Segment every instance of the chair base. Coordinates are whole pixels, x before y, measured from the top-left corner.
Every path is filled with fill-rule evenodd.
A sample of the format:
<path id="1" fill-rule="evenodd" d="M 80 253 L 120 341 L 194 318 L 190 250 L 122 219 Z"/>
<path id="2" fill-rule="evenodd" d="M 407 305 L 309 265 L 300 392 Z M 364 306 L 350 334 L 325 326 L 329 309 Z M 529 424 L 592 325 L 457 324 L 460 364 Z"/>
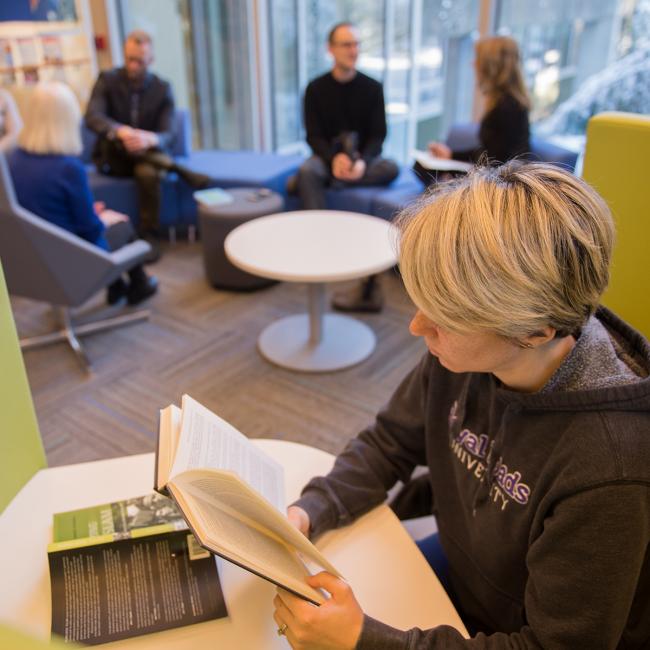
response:
<path id="1" fill-rule="evenodd" d="M 112 329 L 149 319 L 150 310 L 140 310 L 130 313 L 77 325 L 73 323 L 69 308 L 58 308 L 62 323 L 62 329 L 51 333 L 20 339 L 20 346 L 22 350 L 26 350 L 64 341 L 67 341 L 74 352 L 82 367 L 87 372 L 92 372 L 92 365 L 81 342 L 78 337 Z"/>

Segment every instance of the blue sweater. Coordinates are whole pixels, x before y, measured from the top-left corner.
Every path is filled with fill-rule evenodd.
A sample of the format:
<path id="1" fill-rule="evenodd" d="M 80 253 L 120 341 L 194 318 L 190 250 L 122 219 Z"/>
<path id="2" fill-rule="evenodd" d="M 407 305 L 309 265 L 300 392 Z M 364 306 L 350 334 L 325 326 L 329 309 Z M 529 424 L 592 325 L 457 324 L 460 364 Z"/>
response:
<path id="1" fill-rule="evenodd" d="M 77 157 L 54 154 L 50 155 L 30 153 L 22 149 L 15 149 L 7 158 L 13 181 L 18 202 L 23 207 L 38 216 L 108 251 L 108 244 L 104 236 L 105 226 L 94 211 L 93 202 L 86 171 L 82 162 Z"/>

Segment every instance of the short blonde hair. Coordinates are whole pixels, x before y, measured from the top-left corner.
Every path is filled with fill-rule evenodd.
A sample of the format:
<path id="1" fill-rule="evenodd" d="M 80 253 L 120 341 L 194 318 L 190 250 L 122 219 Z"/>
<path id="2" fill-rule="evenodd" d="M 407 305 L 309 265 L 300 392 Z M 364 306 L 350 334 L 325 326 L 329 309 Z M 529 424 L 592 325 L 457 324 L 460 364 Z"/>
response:
<path id="1" fill-rule="evenodd" d="M 417 307 L 440 327 L 459 333 L 487 331 L 516 340 L 538 333 L 550 325 L 560 337 L 576 333 L 595 310 L 609 279 L 609 266 L 615 234 L 612 216 L 604 200 L 586 182 L 550 164 L 512 161 L 502 166 L 477 168 L 465 177 L 442 185 L 403 212 L 396 220 L 400 234 L 400 269 L 406 289 Z"/>
<path id="2" fill-rule="evenodd" d="M 80 131 L 81 113 L 78 101 L 72 90 L 66 85 L 60 82 L 45 82 L 37 84 L 31 94 L 27 110 L 25 115 L 23 128 L 18 139 L 18 143 L 20 147 L 32 153 L 46 154 L 79 155 L 82 150 L 82 144 Z"/>
<path id="3" fill-rule="evenodd" d="M 518 43 L 509 36 L 494 36 L 482 38 L 476 42 L 475 47 L 477 84 L 486 97 L 486 106 L 488 110 L 496 104 L 500 98 L 507 95 L 512 97 L 523 107 L 529 109 L 531 104 L 521 68 L 521 64 Z"/>

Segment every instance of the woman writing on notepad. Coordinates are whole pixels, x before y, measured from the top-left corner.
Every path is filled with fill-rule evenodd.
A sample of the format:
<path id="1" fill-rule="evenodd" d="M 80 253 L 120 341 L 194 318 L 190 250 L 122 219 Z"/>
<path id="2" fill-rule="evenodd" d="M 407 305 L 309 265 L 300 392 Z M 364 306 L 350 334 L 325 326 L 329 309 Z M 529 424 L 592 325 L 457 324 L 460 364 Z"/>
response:
<path id="1" fill-rule="evenodd" d="M 408 374 L 373 424 L 350 441 L 327 476 L 311 479 L 287 516 L 305 534 L 315 538 L 328 529 L 346 525 L 385 500 L 387 491 L 399 480 L 407 482 L 415 466 L 428 466 L 431 500 L 429 512 L 435 514 L 439 533 L 417 544 L 442 581 L 472 637 L 468 640 L 450 626 L 401 631 L 365 615 L 347 583 L 323 572 L 309 579 L 311 586 L 324 588 L 332 596 L 319 609 L 281 590 L 275 598 L 275 622 L 295 650 L 320 649 L 396 650 L 401 649 L 641 649 L 650 645 L 650 345 L 642 335 L 598 303 L 608 282 L 614 235 L 613 219 L 603 199 L 581 179 L 550 165 L 512 161 L 502 167 L 477 167 L 467 175 L 439 187 L 400 217 L 400 273 L 417 310 L 409 327 L 412 334 L 422 338 L 427 349 L 420 363 Z"/>
<path id="2" fill-rule="evenodd" d="M 484 110 L 479 127 L 479 146 L 464 150 L 453 150 L 442 142 L 432 142 L 428 144 L 429 153 L 437 158 L 450 159 L 475 163 L 485 156 L 490 163 L 501 164 L 519 156 L 524 156 L 530 152 L 529 112 L 530 101 L 521 69 L 519 50 L 515 40 L 507 36 L 486 37 L 477 42 L 475 48 L 475 71 L 477 85 L 483 96 L 484 102 Z M 420 178 L 428 185 L 435 180 L 435 173 L 416 162 L 414 169 Z"/>

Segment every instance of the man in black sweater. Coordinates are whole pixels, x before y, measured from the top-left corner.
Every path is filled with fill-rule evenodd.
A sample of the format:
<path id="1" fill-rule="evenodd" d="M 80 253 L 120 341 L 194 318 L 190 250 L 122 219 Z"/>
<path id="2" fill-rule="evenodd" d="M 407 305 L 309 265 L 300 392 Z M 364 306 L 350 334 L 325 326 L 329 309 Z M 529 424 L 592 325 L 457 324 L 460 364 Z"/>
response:
<path id="1" fill-rule="evenodd" d="M 134 176 L 138 192 L 140 214 L 139 235 L 149 241 L 157 239 L 161 196 L 161 178 L 168 171 L 174 171 L 194 187 L 207 187 L 212 179 L 177 165 L 169 154 L 173 141 L 172 123 L 174 112 L 174 100 L 170 84 L 148 70 L 153 60 L 153 47 L 151 37 L 145 32 L 137 30 L 128 35 L 124 47 L 124 67 L 118 68 L 100 73 L 92 92 L 85 116 L 86 125 L 99 136 L 92 156 L 100 173 L 119 176 Z"/>
<path id="2" fill-rule="evenodd" d="M 300 168 L 296 181 L 296 188 L 305 209 L 325 209 L 325 186 L 342 187 L 349 184 L 364 185 L 384 185 L 390 183 L 399 173 L 398 166 L 392 161 L 381 157 L 382 144 L 387 132 L 382 84 L 355 69 L 359 51 L 359 32 L 353 25 L 346 22 L 333 27 L 328 36 L 328 49 L 334 60 L 333 70 L 309 82 L 304 99 L 304 116 L 307 140 L 314 154 Z M 374 277 L 352 293 L 335 295 L 334 307 L 344 310 L 378 311 L 381 307 L 381 295 Z"/>

